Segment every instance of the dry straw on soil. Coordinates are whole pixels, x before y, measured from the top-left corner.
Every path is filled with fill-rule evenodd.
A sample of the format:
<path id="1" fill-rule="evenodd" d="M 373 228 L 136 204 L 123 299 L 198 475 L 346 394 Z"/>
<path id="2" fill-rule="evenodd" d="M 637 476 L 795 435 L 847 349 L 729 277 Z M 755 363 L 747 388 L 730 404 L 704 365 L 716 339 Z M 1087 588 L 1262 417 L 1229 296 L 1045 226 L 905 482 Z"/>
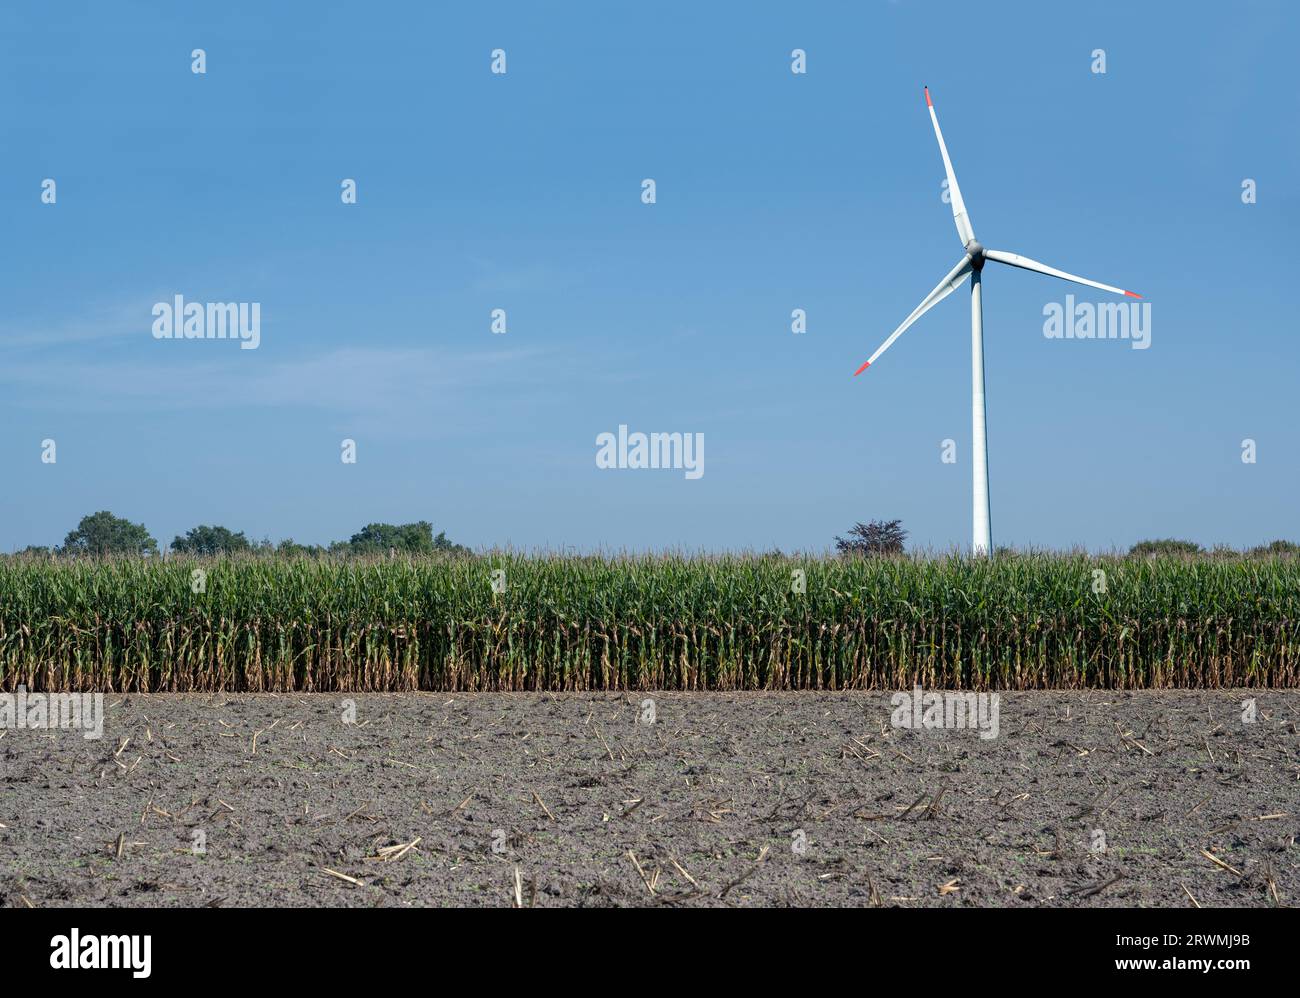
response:
<path id="1" fill-rule="evenodd" d="M 0 688 L 134 691 L 257 690 L 288 691 L 892 688 L 912 685 L 985 688 L 1300 686 L 1300 562 L 1294 559 L 1098 558 L 1081 555 L 1007 555 L 992 559 L 830 559 L 782 557 L 533 557 L 491 554 L 472 557 L 380 561 L 260 559 L 56 561 L 0 558 Z M 505 592 L 495 594 L 490 581 L 497 568 L 505 571 Z M 206 591 L 192 590 L 193 570 L 206 571 Z M 795 570 L 806 573 L 806 593 L 792 591 Z M 1094 592 L 1095 570 L 1105 571 L 1105 592 Z"/>

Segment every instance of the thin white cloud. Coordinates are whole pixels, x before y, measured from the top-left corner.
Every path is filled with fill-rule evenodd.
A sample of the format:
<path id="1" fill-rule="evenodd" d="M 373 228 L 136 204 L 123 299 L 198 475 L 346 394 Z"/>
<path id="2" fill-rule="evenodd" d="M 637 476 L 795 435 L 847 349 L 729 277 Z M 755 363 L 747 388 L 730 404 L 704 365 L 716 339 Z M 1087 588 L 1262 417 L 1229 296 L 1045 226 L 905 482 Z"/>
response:
<path id="1" fill-rule="evenodd" d="M 471 257 L 469 262 L 481 272 L 470 281 L 469 289 L 475 292 L 510 293 L 554 293 L 568 290 L 580 283 L 577 275 L 572 272 L 543 263 L 537 263 L 520 266 L 502 266 L 493 261 Z"/>
<path id="2" fill-rule="evenodd" d="M 407 426 L 453 407 L 464 409 L 467 394 L 508 387 L 515 389 L 544 380 L 538 366 L 544 357 L 543 351 L 519 349 L 456 354 L 429 348 L 346 347 L 301 360 L 266 360 L 256 351 L 239 351 L 233 342 L 197 341 L 157 341 L 158 350 L 172 352 L 170 359 L 146 362 L 15 363 L 0 368 L 0 382 L 18 387 L 10 404 L 43 407 L 56 406 L 65 411 L 176 411 L 273 407 L 327 410 L 338 416 L 364 420 L 366 425 Z M 230 356 L 220 359 L 197 359 L 199 351 L 227 347 Z"/>
<path id="3" fill-rule="evenodd" d="M 9 319 L 0 325 L 0 347 L 15 348 L 47 347 L 104 340 L 148 333 L 152 324 L 151 311 L 154 301 L 171 299 L 152 298 L 147 303 L 137 302 L 97 307 L 74 319 L 53 322 L 28 320 L 24 321 Z"/>

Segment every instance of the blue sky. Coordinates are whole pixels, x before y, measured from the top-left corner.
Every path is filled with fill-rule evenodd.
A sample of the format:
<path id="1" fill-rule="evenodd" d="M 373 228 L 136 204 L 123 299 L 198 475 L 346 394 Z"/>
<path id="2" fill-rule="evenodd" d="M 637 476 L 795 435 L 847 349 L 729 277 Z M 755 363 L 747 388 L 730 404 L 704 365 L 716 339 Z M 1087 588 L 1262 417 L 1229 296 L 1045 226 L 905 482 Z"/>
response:
<path id="1" fill-rule="evenodd" d="M 1044 305 L 1109 296 L 990 264 L 984 294 L 993 537 L 998 544 L 1108 548 L 1159 535 L 1244 545 L 1300 534 L 1296 285 L 1297 11 L 1285 2 L 1202 8 L 1124 3 L 955 5 L 903 3 L 661 4 L 308 4 L 224 3 L 6 4 L 0 15 L 0 220 L 7 250 L 0 274 L 0 549 L 58 543 L 83 514 L 104 508 L 145 523 L 162 542 L 198 523 L 221 523 L 254 537 L 328 543 L 375 521 L 428 520 L 470 546 L 820 550 L 856 520 L 901 517 L 916 543 L 940 548 L 971 543 L 969 295 L 962 289 L 927 315 L 861 378 L 853 372 L 961 256 L 921 87 L 929 84 L 977 235 L 984 244 L 1143 293 L 1151 304 L 1152 346 L 1045 338 Z M 262 345 L 153 339 L 151 307 L 179 293 L 188 300 L 260 302 Z M 705 473 L 597 469 L 595 438 L 618 428 L 705 434 Z M 340 203 L 342 178 L 358 181 L 358 204 Z M 492 309 L 507 310 L 508 333 L 491 335 Z M 807 74 L 790 73 L 792 49 L 807 51 Z M 339 461 L 343 438 L 357 441 L 357 464 Z M 794 308 L 807 310 L 808 333 L 790 333 Z M 206 50 L 207 74 L 191 73 L 191 49 Z M 489 72 L 494 48 L 507 51 L 507 74 Z M 57 204 L 41 204 L 43 179 L 57 181 Z M 656 180 L 657 204 L 641 203 L 642 179 Z M 1241 203 L 1243 179 L 1257 181 L 1258 203 Z M 57 464 L 40 461 L 45 438 L 57 441 Z M 939 460 L 945 438 L 956 440 L 956 464 Z M 1244 438 L 1256 440 L 1257 463 L 1241 462 Z M 1090 72 L 1095 48 L 1106 50 L 1106 74 Z"/>

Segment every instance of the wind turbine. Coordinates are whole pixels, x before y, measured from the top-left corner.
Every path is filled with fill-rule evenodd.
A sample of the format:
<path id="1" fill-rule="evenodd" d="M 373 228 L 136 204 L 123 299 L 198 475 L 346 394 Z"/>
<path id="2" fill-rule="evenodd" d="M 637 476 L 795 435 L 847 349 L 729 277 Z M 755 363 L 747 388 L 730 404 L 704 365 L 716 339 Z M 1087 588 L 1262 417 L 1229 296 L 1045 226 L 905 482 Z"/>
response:
<path id="1" fill-rule="evenodd" d="M 929 92 L 925 86 L 925 97 L 944 165 L 955 225 L 964 248 L 964 256 L 920 304 L 855 373 L 859 375 L 869 367 L 918 319 L 955 290 L 969 275 L 971 292 L 973 475 L 973 553 L 987 556 L 992 552 L 987 461 L 986 418 L 981 287 L 984 263 L 989 260 L 1129 297 L 1142 298 L 1136 293 L 1067 273 L 1015 253 L 986 249 L 977 241 L 963 200 Z"/>

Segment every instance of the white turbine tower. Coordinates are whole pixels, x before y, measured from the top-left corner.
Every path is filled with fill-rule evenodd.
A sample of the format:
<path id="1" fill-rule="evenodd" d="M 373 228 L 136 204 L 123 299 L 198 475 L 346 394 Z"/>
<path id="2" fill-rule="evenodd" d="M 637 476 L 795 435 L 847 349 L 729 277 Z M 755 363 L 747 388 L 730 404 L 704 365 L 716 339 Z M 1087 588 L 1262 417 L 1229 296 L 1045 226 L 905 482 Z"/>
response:
<path id="1" fill-rule="evenodd" d="M 990 260 L 1133 298 L 1141 298 L 1136 293 L 1073 275 L 1014 253 L 985 249 L 975 238 L 927 86 L 925 96 L 944 165 L 955 224 L 966 254 L 922 302 L 854 374 L 860 374 L 869 367 L 919 318 L 951 293 L 969 276 L 971 288 L 972 356 L 972 379 L 973 553 L 987 556 L 992 550 L 988 482 L 981 290 L 981 272 L 986 261 Z"/>

